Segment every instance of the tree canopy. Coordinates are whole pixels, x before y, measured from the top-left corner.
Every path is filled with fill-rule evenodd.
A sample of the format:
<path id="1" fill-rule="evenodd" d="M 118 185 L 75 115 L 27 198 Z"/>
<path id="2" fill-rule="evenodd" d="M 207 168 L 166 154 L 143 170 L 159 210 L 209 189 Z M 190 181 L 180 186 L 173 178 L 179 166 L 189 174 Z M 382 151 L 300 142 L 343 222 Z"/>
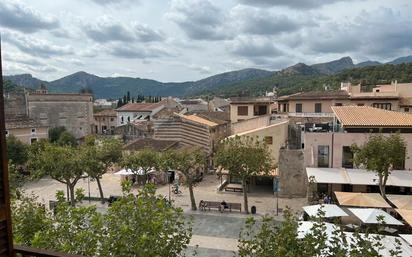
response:
<path id="1" fill-rule="evenodd" d="M 403 169 L 406 156 L 406 143 L 399 133 L 386 136 L 379 134 L 371 135 L 366 143 L 361 146 L 353 145 L 352 148 L 354 151 L 354 163 L 359 166 L 363 166 L 368 170 L 376 172 L 378 176 L 380 189 L 382 196 L 386 199 L 385 187 L 388 178 L 392 170 L 397 169 Z"/>
<path id="2" fill-rule="evenodd" d="M 24 165 L 28 160 L 28 145 L 25 144 L 12 135 L 7 136 L 7 151 L 9 160 L 11 160 L 13 164 L 20 165 Z"/>
<path id="3" fill-rule="evenodd" d="M 256 138 L 248 137 L 241 137 L 237 136 L 223 141 L 223 143 L 219 146 L 215 156 L 215 161 L 216 165 L 228 171 L 230 176 L 241 178 L 243 188 L 245 213 L 248 213 L 247 186 L 248 181 L 251 176 L 264 175 L 268 175 L 271 170 L 275 168 L 272 162 L 270 151 L 265 143 Z"/>

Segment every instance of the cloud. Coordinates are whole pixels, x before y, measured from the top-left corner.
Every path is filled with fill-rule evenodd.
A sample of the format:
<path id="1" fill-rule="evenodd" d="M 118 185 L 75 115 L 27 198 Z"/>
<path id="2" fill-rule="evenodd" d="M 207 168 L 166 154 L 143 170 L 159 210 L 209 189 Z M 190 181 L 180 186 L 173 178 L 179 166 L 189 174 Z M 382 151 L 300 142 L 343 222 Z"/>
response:
<path id="1" fill-rule="evenodd" d="M 4 41 L 16 47 L 23 52 L 28 54 L 32 56 L 45 57 L 58 56 L 72 54 L 74 53 L 73 49 L 69 46 L 59 46 L 52 43 L 46 40 L 40 39 L 33 37 L 22 35 L 18 33 L 12 32 L 5 32 L 3 37 Z"/>
<path id="2" fill-rule="evenodd" d="M 205 65 L 189 64 L 190 65 L 185 65 L 187 68 L 197 71 L 201 74 L 211 74 L 212 72 L 211 68 L 209 66 Z"/>
<path id="3" fill-rule="evenodd" d="M 84 30 L 87 36 L 93 40 L 97 42 L 103 43 L 116 41 L 125 42 L 144 42 L 161 41 L 164 39 L 163 35 L 160 31 L 152 29 L 147 25 L 134 22 L 129 26 L 123 24 L 108 16 L 105 16 L 101 18 L 94 24 L 89 23 L 84 25 Z"/>
<path id="4" fill-rule="evenodd" d="M 250 58 L 259 57 L 266 57 L 283 55 L 284 53 L 276 47 L 274 45 L 272 41 L 268 39 L 264 38 L 252 37 L 246 37 L 242 36 L 235 39 L 231 44 L 230 48 L 232 53 L 238 56 L 246 57 Z"/>
<path id="5" fill-rule="evenodd" d="M 155 58 L 171 56 L 171 54 L 166 51 L 166 50 L 159 47 L 140 47 L 131 45 L 127 45 L 113 44 L 114 45 L 107 46 L 107 52 L 111 55 L 117 57 L 129 59 L 138 59 Z"/>
<path id="6" fill-rule="evenodd" d="M 324 5 L 332 4 L 338 2 L 342 2 L 345 0 L 238 0 L 240 3 L 253 6 L 264 7 L 283 6 L 295 9 L 311 9 L 320 7 Z"/>
<path id="7" fill-rule="evenodd" d="M 105 5 L 118 4 L 125 3 L 129 2 L 134 4 L 138 4 L 140 2 L 137 0 L 90 0 L 97 4 L 101 5 Z"/>
<path id="8" fill-rule="evenodd" d="M 2 0 L 0 3 L 0 25 L 8 28 L 18 30 L 25 33 L 33 33 L 42 30 L 54 29 L 60 26 L 59 21 L 55 17 L 40 13 L 36 10 L 29 7 L 18 1 Z"/>
<path id="9" fill-rule="evenodd" d="M 209 1 L 207 0 L 172 0 L 171 9 L 165 16 L 175 22 L 186 34 L 190 38 L 196 40 L 223 40 L 231 37 L 230 33 L 224 28 L 225 20 L 225 16 L 223 11 Z"/>
<path id="10" fill-rule="evenodd" d="M 284 16 L 283 12 L 276 10 L 268 10 L 261 8 L 255 8 L 238 5 L 231 10 L 231 19 L 238 23 L 241 31 L 248 34 L 265 35 L 274 35 L 279 34 L 285 32 L 291 32 L 296 31 L 304 27 L 309 26 L 314 26 L 315 24 L 311 19 L 307 18 L 303 15 L 298 18 L 290 14 Z"/>

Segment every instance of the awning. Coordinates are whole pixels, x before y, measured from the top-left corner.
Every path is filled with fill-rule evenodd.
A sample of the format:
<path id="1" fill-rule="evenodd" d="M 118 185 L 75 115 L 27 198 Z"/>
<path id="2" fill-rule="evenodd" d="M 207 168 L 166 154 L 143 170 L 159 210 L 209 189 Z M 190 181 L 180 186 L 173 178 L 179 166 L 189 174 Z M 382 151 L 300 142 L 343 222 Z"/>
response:
<path id="1" fill-rule="evenodd" d="M 326 218 L 337 217 L 348 216 L 348 214 L 344 212 L 341 208 L 334 204 L 319 204 L 315 205 L 305 206 L 303 208 L 306 213 L 310 216 L 318 216 L 320 210 L 324 211 L 324 217 Z"/>
<path id="2" fill-rule="evenodd" d="M 259 174 L 255 175 L 258 177 L 273 177 L 278 176 L 278 169 L 276 168 L 272 170 L 267 174 L 264 174 L 263 172 Z M 224 169 L 220 167 L 217 169 L 217 173 L 221 175 L 229 175 L 229 170 Z"/>
<path id="3" fill-rule="evenodd" d="M 406 242 L 410 245 L 412 246 L 412 234 L 399 234 L 400 237 Z"/>
<path id="4" fill-rule="evenodd" d="M 299 223 L 298 232 L 298 238 L 303 238 L 308 234 L 310 233 L 312 228 L 315 223 L 316 222 L 308 221 L 303 221 Z M 338 229 L 337 228 L 335 224 L 325 222 L 323 223 L 326 227 L 326 235 L 327 233 L 328 237 L 331 237 L 333 232 Z"/>
<path id="5" fill-rule="evenodd" d="M 397 208 L 402 209 L 408 209 L 412 210 L 412 195 L 398 195 L 386 194 L 387 197 Z"/>
<path id="6" fill-rule="evenodd" d="M 349 184 L 349 181 L 345 174 L 340 171 L 343 169 L 333 168 L 309 168 L 309 166 L 306 170 L 308 179 L 311 177 L 313 177 L 316 183 L 337 184 Z"/>
<path id="7" fill-rule="evenodd" d="M 135 173 L 130 169 L 121 169 L 121 170 L 113 174 L 118 175 L 132 175 Z"/>
<path id="8" fill-rule="evenodd" d="M 380 194 L 376 193 L 362 193 L 344 192 L 334 191 L 335 195 L 340 205 L 347 206 L 361 207 L 384 208 L 391 208 L 391 206 L 384 200 Z"/>
<path id="9" fill-rule="evenodd" d="M 308 179 L 313 176 L 315 183 L 338 184 L 363 185 L 378 185 L 378 177 L 375 172 L 362 169 L 329 168 L 317 168 L 307 167 L 306 170 Z M 387 186 L 412 187 L 412 171 L 398 170 L 393 170 L 388 178 Z"/>
<path id="10" fill-rule="evenodd" d="M 382 221 L 387 225 L 403 225 L 403 223 L 393 217 L 384 211 L 380 209 L 372 208 L 348 208 L 351 212 L 365 224 L 379 224 L 383 222 L 379 221 L 378 220 L 378 216 L 382 217 Z"/>
<path id="11" fill-rule="evenodd" d="M 412 210 L 402 209 L 395 209 L 410 226 L 412 226 Z"/>

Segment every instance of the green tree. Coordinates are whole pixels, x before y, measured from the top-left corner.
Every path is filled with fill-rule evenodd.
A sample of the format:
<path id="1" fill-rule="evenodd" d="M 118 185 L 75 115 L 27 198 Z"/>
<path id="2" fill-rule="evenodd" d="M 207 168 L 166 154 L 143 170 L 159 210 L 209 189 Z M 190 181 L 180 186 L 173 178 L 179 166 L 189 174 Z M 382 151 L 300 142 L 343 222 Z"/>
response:
<path id="1" fill-rule="evenodd" d="M 68 192 L 68 198 L 73 206 L 75 205 L 75 187 L 77 183 L 83 175 L 84 166 L 82 162 L 81 154 L 79 149 L 67 146 L 60 146 L 52 144 L 45 144 L 42 150 L 40 147 L 36 147 L 36 151 L 30 155 L 29 166 L 34 170 L 34 175 L 36 178 L 40 178 L 46 175 L 57 181 L 66 185 Z"/>
<path id="2" fill-rule="evenodd" d="M 247 214 L 248 212 L 248 203 L 247 194 L 248 188 L 247 184 L 251 176 L 266 175 L 274 168 L 269 150 L 266 144 L 255 138 L 247 137 L 241 137 L 237 136 L 232 138 L 227 139 L 219 146 L 215 155 L 215 163 L 222 168 L 228 170 L 230 176 L 239 177 L 242 182 L 244 201 L 244 209 Z"/>
<path id="3" fill-rule="evenodd" d="M 58 127 L 52 128 L 49 129 L 49 138 L 50 142 L 55 143 L 58 141 L 61 135 L 65 130 L 66 132 L 66 128 L 62 126 Z"/>
<path id="4" fill-rule="evenodd" d="M 96 180 L 99 190 L 99 192 L 102 202 L 104 201 L 104 195 L 102 186 L 100 181 L 102 177 L 107 171 L 110 167 L 121 160 L 122 154 L 122 144 L 120 140 L 112 138 L 106 138 L 100 141 L 96 141 L 94 137 L 86 137 L 86 144 L 81 147 L 82 165 L 83 163 L 84 170 L 88 175 L 90 177 Z"/>
<path id="5" fill-rule="evenodd" d="M 406 157 L 406 143 L 399 133 L 386 136 L 381 134 L 371 135 L 366 143 L 362 146 L 353 145 L 352 148 L 354 152 L 354 163 L 358 166 L 364 166 L 367 170 L 375 172 L 378 177 L 378 183 L 381 194 L 384 199 L 387 200 L 385 187 L 390 174 L 393 169 L 402 168 Z"/>
<path id="6" fill-rule="evenodd" d="M 130 169 L 136 174 L 134 175 L 139 175 L 143 176 L 143 183 L 145 184 L 147 180 L 147 177 L 149 173 L 152 169 L 157 167 L 158 160 L 159 154 L 154 149 L 150 148 L 146 148 L 140 151 L 136 151 L 129 154 L 125 155 L 122 161 L 122 165 L 126 168 Z M 139 174 L 138 172 L 139 170 L 143 171 Z"/>
<path id="7" fill-rule="evenodd" d="M 183 213 L 182 209 L 168 206 L 162 197 L 155 195 L 155 186 L 148 183 L 139 193 L 137 198 L 127 191 L 122 198 L 114 203 L 105 216 L 104 236 L 100 256 L 115 256 L 132 257 L 136 256 L 155 257 L 173 257 L 182 256 L 182 251 L 186 249 L 192 235 L 191 222 L 187 222 Z"/>
<path id="8" fill-rule="evenodd" d="M 167 154 L 171 167 L 168 167 L 174 170 L 178 171 L 185 177 L 185 184 L 188 188 L 191 202 L 191 210 L 197 210 L 197 207 L 193 189 L 197 182 L 198 182 L 197 178 L 204 169 L 206 162 L 206 156 L 205 152 L 200 149 L 182 149 L 180 150 L 175 150 L 171 151 Z"/>
<path id="9" fill-rule="evenodd" d="M 7 137 L 7 152 L 9 160 L 11 160 L 14 164 L 19 165 L 23 165 L 27 162 L 28 158 L 28 146 L 19 140 L 15 137 L 15 136 L 11 135 Z"/>
<path id="10" fill-rule="evenodd" d="M 60 191 L 57 194 L 57 202 L 55 215 L 48 217 L 49 221 L 52 225 L 44 228 L 40 228 L 31 241 L 33 247 L 46 249 L 87 256 L 98 256 L 98 250 L 99 250 L 103 235 L 103 216 L 97 212 L 95 206 L 87 207 L 71 207 L 65 200 L 64 193 Z"/>
<path id="11" fill-rule="evenodd" d="M 34 195 L 26 196 L 23 195 L 19 200 L 15 199 L 11 200 L 13 235 L 15 243 L 24 245 L 31 246 L 33 238 L 38 232 L 46 229 L 50 227 L 52 223 L 51 223 L 49 214 L 43 204 L 38 203 L 38 199 Z"/>
<path id="12" fill-rule="evenodd" d="M 57 142 L 59 145 L 64 146 L 71 146 L 73 147 L 77 145 L 77 143 L 76 139 L 72 134 L 67 131 L 63 131 L 60 136 Z"/>

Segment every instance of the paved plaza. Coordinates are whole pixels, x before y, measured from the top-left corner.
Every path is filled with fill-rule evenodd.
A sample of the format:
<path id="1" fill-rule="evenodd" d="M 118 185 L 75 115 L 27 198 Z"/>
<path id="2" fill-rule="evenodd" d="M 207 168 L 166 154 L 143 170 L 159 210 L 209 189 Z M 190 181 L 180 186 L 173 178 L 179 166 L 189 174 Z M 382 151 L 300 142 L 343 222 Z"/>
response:
<path id="1" fill-rule="evenodd" d="M 189 255 L 195 250 L 198 256 L 217 256 L 221 257 L 232 256 L 236 256 L 237 246 L 237 240 L 241 229 L 244 225 L 245 221 L 248 216 L 243 213 L 236 211 L 221 213 L 217 211 L 191 211 L 189 194 L 187 188 L 181 187 L 182 195 L 170 195 L 175 205 L 181 207 L 187 216 L 193 217 L 193 236 L 187 251 Z M 243 193 L 223 192 L 216 191 L 221 180 L 215 175 L 206 175 L 201 183 L 195 187 L 194 192 L 197 203 L 201 200 L 216 201 L 221 201 L 241 203 L 243 209 Z M 49 178 L 45 178 L 38 181 L 27 182 L 24 187 L 26 194 L 34 194 L 38 196 L 40 201 L 44 202 L 48 207 L 48 200 L 55 200 L 55 192 L 58 190 L 66 190 L 66 186 Z M 276 214 L 276 198 L 270 191 L 253 192 L 248 194 L 249 204 L 249 208 L 256 205 L 257 211 L 256 216 L 261 216 L 265 214 Z M 101 181 L 106 198 L 112 195 L 121 195 L 120 176 L 109 173 L 104 175 Z M 280 198 L 278 202 L 279 208 L 283 209 L 287 206 L 296 212 L 301 212 L 302 206 L 306 205 L 306 198 L 290 199 L 286 199 Z M 76 188 L 83 188 L 86 196 L 89 194 L 90 187 L 90 195 L 95 197 L 99 196 L 96 182 L 85 179 L 81 179 Z M 157 193 L 162 195 L 168 197 L 169 193 L 169 185 L 158 185 Z M 97 209 L 104 212 L 108 205 L 97 202 L 91 202 L 96 205 Z M 139 188 L 134 186 L 132 193 L 137 193 Z M 87 200 L 82 204 L 89 204 Z M 281 215 L 278 220 L 282 220 Z"/>

